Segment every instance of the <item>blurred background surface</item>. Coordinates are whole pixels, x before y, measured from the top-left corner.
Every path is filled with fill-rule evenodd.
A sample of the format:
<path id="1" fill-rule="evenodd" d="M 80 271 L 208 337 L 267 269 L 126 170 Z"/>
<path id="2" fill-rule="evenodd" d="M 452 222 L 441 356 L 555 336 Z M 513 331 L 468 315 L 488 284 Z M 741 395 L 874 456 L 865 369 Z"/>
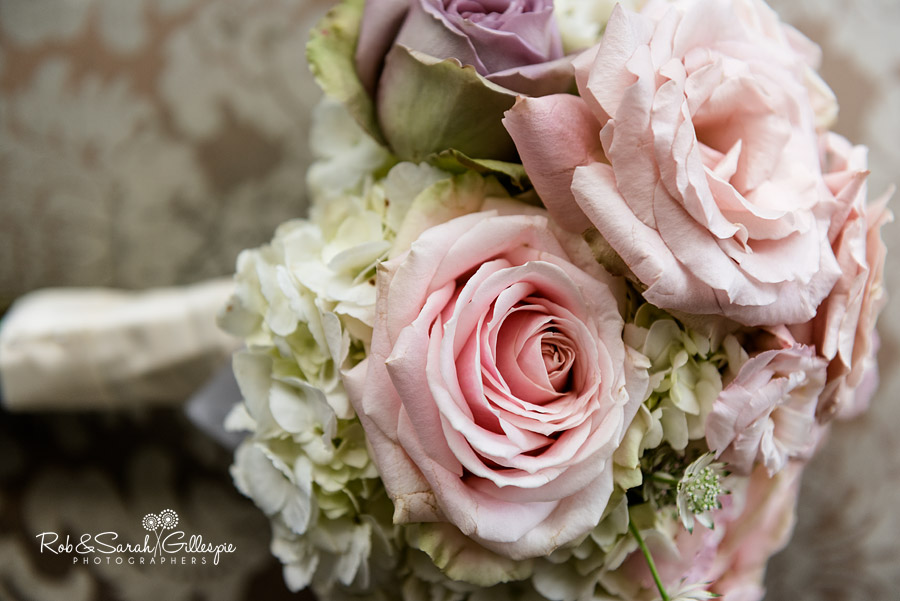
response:
<path id="1" fill-rule="evenodd" d="M 304 63 L 305 34 L 330 2 L 319 0 L 0 0 L 0 312 L 23 293 L 47 286 L 109 286 L 130 289 L 186 284 L 231 273 L 238 251 L 267 241 L 278 223 L 303 214 L 309 114 L 319 95 Z M 278 564 L 268 553 L 269 529 L 266 518 L 230 485 L 229 453 L 194 428 L 177 408 L 118 412 L 18 414 L 0 413 L 0 599 L 85 601 L 291 599 L 283 585 Z M 900 579 L 900 453 L 900 287 L 900 247 L 894 223 L 883 231 L 889 248 L 886 284 L 892 299 L 880 320 L 882 384 L 868 415 L 839 426 L 805 475 L 797 530 L 791 545 L 769 563 L 768 601 L 896 600 Z M 823 47 L 822 73 L 842 104 L 836 131 L 870 148 L 870 199 L 900 179 L 900 4 L 893 0 L 770 0 L 782 16 Z M 130 541 L 142 538 L 141 516 L 169 507 L 178 511 L 183 527 L 210 540 L 233 542 L 239 549 L 215 568 L 72 565 L 66 558 L 38 552 L 35 536 L 44 531 L 79 533 L 114 529 Z"/>

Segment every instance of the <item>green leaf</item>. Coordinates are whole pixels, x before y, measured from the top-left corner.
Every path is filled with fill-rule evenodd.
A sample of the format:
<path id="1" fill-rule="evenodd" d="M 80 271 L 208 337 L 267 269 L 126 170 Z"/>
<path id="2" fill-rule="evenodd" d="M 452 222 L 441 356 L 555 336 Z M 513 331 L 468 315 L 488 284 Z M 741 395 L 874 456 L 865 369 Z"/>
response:
<path id="1" fill-rule="evenodd" d="M 378 93 L 378 115 L 383 133 L 394 153 L 402 159 L 418 162 L 447 149 L 455 149 L 467 157 L 509 162 L 518 160 L 514 144 L 501 122 L 502 116 L 515 102 L 516 94 L 485 79 L 470 66 L 463 66 L 455 59 L 440 60 L 396 44 L 387 55 Z"/>
<path id="2" fill-rule="evenodd" d="M 485 175 L 491 174 L 497 176 L 499 180 L 510 183 L 507 187 L 519 192 L 531 189 L 531 183 L 524 167 L 521 163 L 487 159 L 474 159 L 455 149 L 449 149 L 426 158 L 428 162 L 437 167 L 453 173 L 462 173 L 469 170 Z"/>
<path id="3" fill-rule="evenodd" d="M 310 69 L 319 85 L 326 94 L 343 103 L 351 114 L 370 136 L 381 144 L 385 144 L 384 137 L 378 125 L 373 101 L 363 86 L 357 74 L 354 55 L 363 14 L 364 0 L 344 0 L 329 11 L 317 24 L 311 32 L 306 48 L 306 54 Z"/>

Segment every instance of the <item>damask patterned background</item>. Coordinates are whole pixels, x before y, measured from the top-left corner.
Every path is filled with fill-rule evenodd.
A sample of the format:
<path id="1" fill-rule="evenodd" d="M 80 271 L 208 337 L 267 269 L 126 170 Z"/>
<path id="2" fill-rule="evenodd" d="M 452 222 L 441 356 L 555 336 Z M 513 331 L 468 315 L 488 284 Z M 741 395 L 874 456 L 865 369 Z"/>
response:
<path id="1" fill-rule="evenodd" d="M 307 30 L 330 3 L 324 0 L 0 0 L 0 311 L 24 292 L 47 286 L 111 286 L 132 289 L 186 284 L 230 273 L 239 250 L 268 240 L 276 224 L 303 213 L 310 111 L 319 96 L 302 58 Z M 197 432 L 175 408 L 109 413 L 0 414 L 0 599 L 75 600 L 232 599 L 289 598 L 268 548 L 269 531 L 265 518 L 232 488 L 227 471 L 229 453 Z M 900 403 L 900 302 L 890 303 L 881 320 L 883 384 L 868 416 L 840 426 L 806 475 L 795 541 L 769 565 L 769 600 L 890 600 L 900 586 L 900 469 Z M 771 0 L 782 16 L 824 47 L 823 74 L 842 103 L 837 131 L 870 147 L 870 196 L 878 195 L 892 182 L 900 182 L 900 4 L 894 0 Z M 240 548 L 221 571 L 177 566 L 161 571 L 112 566 L 76 566 L 38 551 L 33 536 L 47 530 L 76 533 L 111 529 L 136 538 L 141 534 L 140 516 L 167 507 L 177 509 L 185 526 L 212 540 L 228 540 Z M 900 269 L 889 264 L 886 285 L 894 298 L 900 297 Z M 884 234 L 896 266 L 900 250 L 894 224 Z"/>
<path id="2" fill-rule="evenodd" d="M 319 95 L 303 60 L 306 31 L 328 4 L 315 0 L 1 0 L 0 13 L 0 302 L 41 286 L 102 285 L 131 288 L 187 283 L 231 272 L 238 250 L 267 240 L 276 224 L 303 212 L 309 114 Z"/>

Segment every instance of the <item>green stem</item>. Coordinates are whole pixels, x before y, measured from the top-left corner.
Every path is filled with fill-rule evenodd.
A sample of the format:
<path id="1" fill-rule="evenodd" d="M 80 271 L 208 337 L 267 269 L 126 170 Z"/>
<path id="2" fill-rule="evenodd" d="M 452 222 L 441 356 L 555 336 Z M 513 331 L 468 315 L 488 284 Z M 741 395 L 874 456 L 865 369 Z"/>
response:
<path id="1" fill-rule="evenodd" d="M 655 565 L 649 550 L 633 520 L 629 520 L 629 530 L 635 538 L 647 563 L 652 576 L 661 596 L 661 601 L 671 601 L 662 583 Z"/>
<path id="2" fill-rule="evenodd" d="M 656 472 L 650 475 L 651 479 L 656 481 L 662 483 L 672 486 L 678 486 L 679 480 L 673 477 Z"/>

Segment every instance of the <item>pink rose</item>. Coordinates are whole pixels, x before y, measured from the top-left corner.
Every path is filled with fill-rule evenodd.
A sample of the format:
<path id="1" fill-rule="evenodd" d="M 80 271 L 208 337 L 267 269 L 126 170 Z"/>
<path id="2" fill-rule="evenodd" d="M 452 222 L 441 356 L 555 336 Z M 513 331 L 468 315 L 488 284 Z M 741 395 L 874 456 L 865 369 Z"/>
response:
<path id="1" fill-rule="evenodd" d="M 671 596 L 684 585 L 708 583 L 708 590 L 721 595 L 722 601 L 762 601 L 765 591 L 763 584 L 766 565 L 771 556 L 781 550 L 788 541 L 793 528 L 803 462 L 790 460 L 780 472 L 771 477 L 763 465 L 757 466 L 747 478 L 741 477 L 725 480 L 730 493 L 721 497 L 722 509 L 714 512 L 715 529 L 708 529 L 698 523 L 692 534 L 680 527 L 669 541 L 657 531 L 648 530 L 646 541 L 661 579 Z M 614 574 L 618 577 L 609 583 L 615 586 L 625 585 L 620 594 L 629 598 L 639 598 L 636 589 L 655 591 L 655 585 L 644 557 L 639 550 L 632 553 Z"/>
<path id="2" fill-rule="evenodd" d="M 723 511 L 715 511 L 716 528 L 709 529 L 698 523 L 692 533 L 678 525 L 671 538 L 659 530 L 650 529 L 642 533 L 655 564 L 659 578 L 672 598 L 684 585 L 698 584 L 711 581 L 710 575 L 715 563 L 718 546 L 724 534 L 724 530 L 721 526 Z M 645 557 L 639 549 L 632 552 L 615 572 L 613 577 L 607 579 L 606 585 L 613 588 L 613 592 L 626 599 L 640 598 L 645 599 L 650 597 L 640 595 L 639 591 L 657 591 L 656 586 Z M 721 498 L 726 508 L 730 503 L 730 496 L 725 496 Z"/>
<path id="3" fill-rule="evenodd" d="M 829 238 L 834 253 L 842 269 L 842 274 L 830 294 L 820 306 L 814 319 L 806 324 L 790 328 L 797 339 L 816 347 L 818 354 L 828 361 L 828 379 L 819 403 L 818 414 L 820 421 L 825 421 L 836 414 L 846 418 L 854 416 L 865 410 L 877 384 L 875 320 L 886 302 L 882 279 L 886 249 L 881 237 L 881 226 L 892 218 L 886 207 L 887 197 L 867 206 L 865 181 L 868 174 L 866 147 L 854 146 L 837 134 L 830 133 L 822 136 L 822 165 L 827 185 L 841 207 L 832 222 Z"/>
<path id="4" fill-rule="evenodd" d="M 654 5 L 654 16 L 615 9 L 600 44 L 575 59 L 576 79 L 581 97 L 565 95 L 520 99 L 504 118 L 528 173 L 551 214 L 570 230 L 583 232 L 593 226 L 644 289 L 644 297 L 658 307 L 696 314 L 723 315 L 748 326 L 799 323 L 809 320 L 841 274 L 827 235 L 835 203 L 823 180 L 818 157 L 815 115 L 810 94 L 823 92 L 806 87 L 808 46 L 799 43 L 799 33 L 785 28 L 772 10 L 759 0 L 695 0 Z"/>
<path id="5" fill-rule="evenodd" d="M 781 470 L 790 458 L 801 456 L 815 441 L 815 412 L 818 398 L 825 384 L 825 361 L 815 356 L 812 348 L 799 345 L 786 348 L 765 351 L 749 359 L 740 369 L 734 380 L 723 389 L 714 403 L 705 425 L 706 440 L 710 449 L 727 462 L 732 471 L 744 475 L 750 474 L 756 461 L 763 463 L 771 476 Z"/>
<path id="6" fill-rule="evenodd" d="M 769 475 L 763 465 L 758 466 L 747 479 L 730 479 L 731 494 L 722 497 L 723 508 L 715 513 L 715 529 L 709 530 L 699 524 L 692 534 L 680 528 L 670 546 L 648 540 L 660 576 L 672 595 L 682 584 L 711 583 L 708 590 L 721 595 L 722 601 L 761 601 L 766 593 L 763 584 L 767 561 L 787 544 L 795 523 L 795 512 L 803 466 L 803 462 L 791 461 L 774 477 Z M 654 585 L 641 552 L 634 552 L 623 565 L 624 574 L 639 582 L 645 590 L 652 590 Z"/>
<path id="7" fill-rule="evenodd" d="M 580 237 L 552 233 L 544 215 L 499 215 L 489 212 L 460 217 L 425 231 L 406 254 L 383 264 L 378 273 L 375 323 L 370 357 L 345 376 L 351 400 L 362 422 L 382 479 L 395 505 L 395 523 L 447 521 L 488 549 L 516 559 L 545 555 L 589 532 L 599 521 L 613 487 L 612 455 L 645 395 L 647 372 L 636 369 L 622 340 L 621 283 L 599 268 Z"/>
<path id="8" fill-rule="evenodd" d="M 772 478 L 761 465 L 751 475 L 745 491 L 733 496 L 740 500 L 742 506 L 733 508 L 740 513 L 724 524 L 725 534 L 718 547 L 710 577 L 715 580 L 711 590 L 722 595 L 722 601 L 761 601 L 765 592 L 763 585 L 766 565 L 770 557 L 782 549 L 790 538 L 795 522 L 795 511 L 803 466 L 803 462 L 791 462 Z"/>

